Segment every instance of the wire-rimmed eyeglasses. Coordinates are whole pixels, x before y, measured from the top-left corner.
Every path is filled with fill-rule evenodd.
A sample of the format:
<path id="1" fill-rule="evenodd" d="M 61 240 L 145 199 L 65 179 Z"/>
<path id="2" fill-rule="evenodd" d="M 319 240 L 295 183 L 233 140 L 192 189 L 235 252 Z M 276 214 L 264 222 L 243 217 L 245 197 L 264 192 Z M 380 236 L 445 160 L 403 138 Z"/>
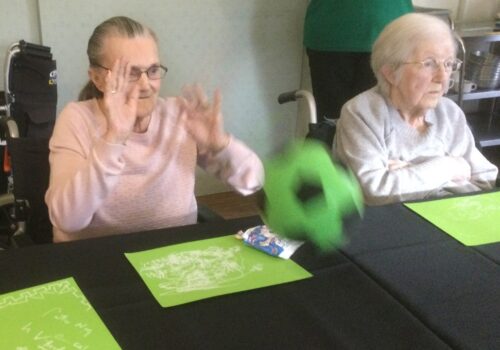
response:
<path id="1" fill-rule="evenodd" d="M 160 64 L 155 64 L 146 69 L 142 70 L 134 67 L 130 69 L 128 77 L 128 82 L 133 82 L 138 81 L 141 77 L 143 73 L 146 73 L 148 79 L 152 80 L 156 80 L 161 79 L 167 74 L 168 68 Z M 96 63 L 91 65 L 110 71 L 111 69 Z"/>
<path id="2" fill-rule="evenodd" d="M 459 70 L 463 62 L 461 60 L 454 58 L 455 59 L 438 60 L 434 58 L 428 58 L 422 61 L 408 62 L 402 62 L 402 64 L 420 64 L 421 68 L 431 73 L 437 72 L 442 65 L 446 72 L 451 72 Z"/>

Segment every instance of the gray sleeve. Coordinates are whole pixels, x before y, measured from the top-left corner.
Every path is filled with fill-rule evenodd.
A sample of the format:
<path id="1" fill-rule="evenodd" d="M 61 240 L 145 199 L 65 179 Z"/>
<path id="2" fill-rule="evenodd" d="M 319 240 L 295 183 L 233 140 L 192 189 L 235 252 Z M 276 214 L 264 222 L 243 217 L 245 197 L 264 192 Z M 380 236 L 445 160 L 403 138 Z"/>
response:
<path id="1" fill-rule="evenodd" d="M 450 145 L 450 153 L 454 156 L 463 157 L 469 164 L 471 168 L 471 175 L 470 184 L 481 190 L 489 190 L 494 188 L 498 172 L 498 168 L 486 159 L 482 153 L 478 149 L 475 145 L 475 141 L 471 131 L 467 124 L 465 116 L 459 109 L 459 114 L 457 119 L 450 126 L 453 130 L 452 137 L 449 141 Z"/>
<path id="2" fill-rule="evenodd" d="M 410 164 L 406 167 L 395 170 L 389 170 L 389 156 L 390 152 L 385 141 L 391 132 L 395 132 L 385 121 L 388 117 L 388 109 L 383 107 L 383 102 L 366 99 L 346 104 L 341 113 L 341 117 L 338 123 L 334 145 L 334 153 L 342 162 L 354 172 L 363 190 L 367 205 L 378 205 L 393 202 L 424 198 L 450 181 L 456 171 L 456 162 L 452 157 L 444 156 L 439 156 L 427 159 L 417 164 Z"/>

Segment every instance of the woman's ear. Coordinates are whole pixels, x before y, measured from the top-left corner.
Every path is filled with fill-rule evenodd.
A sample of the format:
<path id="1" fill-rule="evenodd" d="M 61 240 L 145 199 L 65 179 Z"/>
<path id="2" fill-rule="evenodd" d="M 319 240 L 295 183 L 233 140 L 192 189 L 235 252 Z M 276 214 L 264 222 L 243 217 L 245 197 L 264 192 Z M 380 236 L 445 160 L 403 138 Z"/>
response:
<path id="1" fill-rule="evenodd" d="M 380 71 L 386 80 L 388 82 L 392 85 L 395 85 L 396 83 L 396 74 L 395 70 L 393 66 L 388 64 L 384 64 L 386 65 L 383 65 Z"/>
<path id="2" fill-rule="evenodd" d="M 384 77 L 389 83 L 389 84 L 394 85 L 396 80 L 396 75 L 394 71 L 393 67 L 387 64 L 384 64 L 380 70 L 380 71 Z"/>
<path id="3" fill-rule="evenodd" d="M 93 83 L 98 90 L 102 92 L 104 92 L 105 82 L 105 77 L 101 74 L 98 73 L 96 69 L 90 68 L 88 70 L 88 74 L 89 78 Z"/>

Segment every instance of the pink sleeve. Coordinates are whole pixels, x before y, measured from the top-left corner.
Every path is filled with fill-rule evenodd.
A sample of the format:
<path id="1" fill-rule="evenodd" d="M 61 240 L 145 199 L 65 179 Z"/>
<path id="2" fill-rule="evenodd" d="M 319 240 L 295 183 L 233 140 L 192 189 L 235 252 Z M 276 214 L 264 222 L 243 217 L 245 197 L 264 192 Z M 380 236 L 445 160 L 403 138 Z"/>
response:
<path id="1" fill-rule="evenodd" d="M 90 121 L 91 117 L 86 115 L 86 111 L 76 107 L 76 104 L 71 104 L 62 111 L 57 120 L 53 135 L 50 141 L 50 154 L 49 158 L 51 170 L 49 188 L 45 196 L 52 224 L 64 232 L 74 232 L 82 229 L 89 225 L 93 215 L 116 184 L 124 166 L 121 156 L 125 147 L 124 145 L 108 144 L 99 138 L 95 138 Z"/>
<path id="2" fill-rule="evenodd" d="M 236 191 L 244 195 L 248 195 L 254 193 L 262 187 L 264 182 L 264 171 L 262 163 L 257 155 L 244 144 L 232 136 L 230 142 L 227 147 L 215 155 L 207 155 L 199 156 L 198 164 L 209 173 L 230 185 Z"/>

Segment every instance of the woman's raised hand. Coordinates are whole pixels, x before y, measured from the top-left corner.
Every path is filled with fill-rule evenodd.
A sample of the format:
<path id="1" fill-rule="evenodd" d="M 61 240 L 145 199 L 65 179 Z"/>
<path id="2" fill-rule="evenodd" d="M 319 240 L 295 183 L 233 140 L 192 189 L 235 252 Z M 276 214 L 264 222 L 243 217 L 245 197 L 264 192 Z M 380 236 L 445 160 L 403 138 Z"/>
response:
<path id="1" fill-rule="evenodd" d="M 105 80 L 105 85 L 103 101 L 103 112 L 107 121 L 107 130 L 104 136 L 105 140 L 110 143 L 125 143 L 132 131 L 137 118 L 137 107 L 139 92 L 138 84 L 135 84 L 131 90 L 128 82 L 128 78 L 130 71 L 130 64 L 121 58 L 114 62 L 112 69 L 108 71 Z"/>
<path id="2" fill-rule="evenodd" d="M 221 102 L 222 98 L 219 90 L 215 91 L 212 104 L 199 84 L 184 87 L 181 99 L 182 117 L 186 123 L 186 127 L 188 132 L 197 144 L 199 154 L 210 153 L 214 154 L 220 151 L 228 145 L 230 140 L 229 136 L 224 130 L 221 109 Z"/>

